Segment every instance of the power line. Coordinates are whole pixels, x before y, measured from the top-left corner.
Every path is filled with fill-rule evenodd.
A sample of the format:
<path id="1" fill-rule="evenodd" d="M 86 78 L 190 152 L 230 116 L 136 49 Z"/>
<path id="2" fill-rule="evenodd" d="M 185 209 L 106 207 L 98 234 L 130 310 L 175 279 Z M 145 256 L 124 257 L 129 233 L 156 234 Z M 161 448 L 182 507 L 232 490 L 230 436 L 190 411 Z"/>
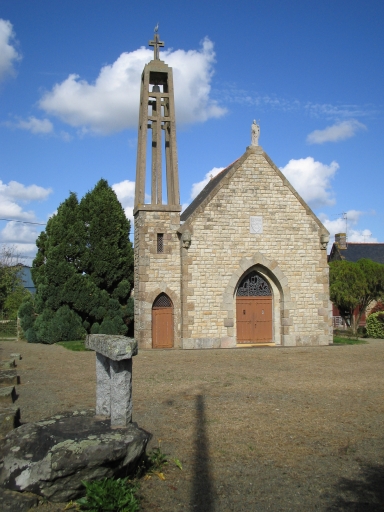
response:
<path id="1" fill-rule="evenodd" d="M 46 225 L 46 223 L 42 223 L 32 222 L 18 220 L 12 219 L 0 218 L 0 221 L 6 221 L 22 223 L 28 224 L 39 225 Z"/>

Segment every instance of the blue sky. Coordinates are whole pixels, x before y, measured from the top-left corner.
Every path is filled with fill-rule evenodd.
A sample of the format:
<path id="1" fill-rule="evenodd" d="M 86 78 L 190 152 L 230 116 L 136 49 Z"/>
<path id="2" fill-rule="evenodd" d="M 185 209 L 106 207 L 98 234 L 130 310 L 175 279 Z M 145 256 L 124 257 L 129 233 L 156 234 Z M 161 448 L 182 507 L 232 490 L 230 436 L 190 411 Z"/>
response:
<path id="1" fill-rule="evenodd" d="M 0 0 L 0 218 L 43 224 L 72 190 L 81 197 L 103 177 L 114 187 L 129 217 L 132 213 L 134 183 L 135 179 L 139 78 L 143 67 L 153 54 L 147 45 L 157 21 L 165 47 L 160 57 L 174 68 L 181 203 L 188 204 L 210 176 L 242 155 L 249 143 L 251 123 L 255 118 L 261 126 L 260 144 L 323 221 L 332 234 L 348 229 L 349 241 L 384 241 L 383 171 L 384 167 L 384 65 L 384 2 L 380 1 L 257 1 L 193 1 L 131 2 L 116 0 L 67 0 L 63 2 L 48 0 Z M 34 241 L 42 226 L 0 220 L 0 243 L 13 244 L 30 259 L 35 253 Z"/>

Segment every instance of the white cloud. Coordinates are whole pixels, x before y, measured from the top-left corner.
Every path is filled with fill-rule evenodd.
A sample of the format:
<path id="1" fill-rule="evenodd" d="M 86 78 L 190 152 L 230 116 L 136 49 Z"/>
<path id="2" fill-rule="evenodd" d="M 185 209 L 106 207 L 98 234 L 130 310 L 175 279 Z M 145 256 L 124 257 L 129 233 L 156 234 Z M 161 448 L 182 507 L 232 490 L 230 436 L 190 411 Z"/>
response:
<path id="1" fill-rule="evenodd" d="M 41 201 L 46 199 L 52 191 L 52 189 L 48 189 L 35 185 L 26 186 L 15 181 L 10 181 L 8 185 L 4 183 L 0 179 L 0 218 L 14 219 L 18 220 L 33 221 L 35 220 L 35 215 L 33 211 L 25 211 L 19 203 L 28 203 L 32 201 Z"/>
<path id="2" fill-rule="evenodd" d="M 112 185 L 112 189 L 114 190 L 116 194 L 118 199 L 122 205 L 124 209 L 126 216 L 131 222 L 131 227 L 133 231 L 133 209 L 134 205 L 135 185 L 135 181 L 125 180 L 123 181 Z"/>
<path id="3" fill-rule="evenodd" d="M 191 196 L 191 200 L 193 200 L 200 193 L 210 180 L 224 169 L 224 167 L 214 167 L 211 171 L 207 172 L 203 180 L 192 185 Z"/>
<path id="4" fill-rule="evenodd" d="M 32 185 L 26 186 L 16 181 L 10 181 L 8 185 L 4 183 L 0 179 L 0 199 L 3 200 L 11 199 L 12 200 L 18 200 L 26 202 L 35 201 L 40 201 L 44 200 L 52 193 L 52 189 L 50 188 L 47 189 L 36 185 Z"/>
<path id="5" fill-rule="evenodd" d="M 5 227 L 0 233 L 0 237 L 2 242 L 7 243 L 35 243 L 36 240 L 41 230 L 37 230 L 35 226 L 21 223 L 13 222 L 8 222 Z"/>
<path id="6" fill-rule="evenodd" d="M 31 225 L 13 222 L 8 222 L 4 228 L 0 232 L 0 243 L 3 244 L 14 247 L 17 254 L 21 256 L 23 264 L 31 265 L 37 251 L 36 240 L 39 234 L 44 227 L 44 226 L 39 227 Z"/>
<path id="7" fill-rule="evenodd" d="M 8 124 L 17 128 L 27 130 L 34 134 L 47 134 L 53 132 L 53 125 L 50 120 L 46 119 L 38 119 L 34 116 L 30 116 L 27 120 L 20 120 L 16 123 L 8 123 Z"/>
<path id="8" fill-rule="evenodd" d="M 359 117 L 376 116 L 382 109 L 382 107 L 377 107 L 371 104 L 363 105 L 353 105 L 349 104 L 343 105 L 321 104 L 307 102 L 303 107 L 311 117 L 318 118 L 324 117 L 332 119 Z"/>
<path id="9" fill-rule="evenodd" d="M 327 215 L 323 213 L 319 214 L 319 218 L 330 233 L 331 239 L 331 243 L 335 234 L 347 232 L 347 238 L 349 242 L 367 242 L 374 243 L 378 241 L 377 238 L 373 237 L 371 231 L 366 228 L 358 230 L 356 226 L 364 212 L 353 210 L 349 210 L 346 214 L 346 218 L 339 217 L 333 220 L 330 220 Z M 329 250 L 331 245 L 330 243 Z"/>
<path id="10" fill-rule="evenodd" d="M 21 59 L 21 57 L 12 44 L 14 40 L 15 35 L 13 31 L 13 25 L 8 21 L 0 18 L 0 82 L 8 75 L 14 73 L 13 63 Z"/>
<path id="11" fill-rule="evenodd" d="M 313 157 L 308 157 L 296 160 L 292 158 L 286 166 L 280 168 L 281 172 L 287 177 L 289 181 L 306 202 L 313 208 L 317 208 L 321 206 L 330 205 L 335 203 L 331 186 L 331 180 L 339 167 L 338 163 L 334 161 L 329 165 L 324 164 L 318 161 L 315 161 Z"/>
<path id="12" fill-rule="evenodd" d="M 107 65 L 102 68 L 95 82 L 91 83 L 81 79 L 79 75 L 73 74 L 44 94 L 38 105 L 46 112 L 57 117 L 72 126 L 80 128 L 84 132 L 89 131 L 100 134 L 106 134 L 137 126 L 141 74 L 144 66 L 153 58 L 153 52 L 143 47 L 130 53 L 124 53 L 111 65 Z M 161 53 L 161 59 L 173 68 L 175 87 L 176 118 L 178 123 L 186 123 L 203 122 L 210 118 L 224 115 L 226 110 L 218 105 L 210 96 L 212 75 L 214 71 L 215 55 L 212 42 L 206 37 L 200 50 L 169 50 Z"/>
<path id="13" fill-rule="evenodd" d="M 357 131 L 366 130 L 366 126 L 355 119 L 351 119 L 343 122 L 339 122 L 322 130 L 316 130 L 310 133 L 307 137 L 307 142 L 310 144 L 322 144 L 325 142 L 336 142 L 350 138 L 356 135 Z"/>

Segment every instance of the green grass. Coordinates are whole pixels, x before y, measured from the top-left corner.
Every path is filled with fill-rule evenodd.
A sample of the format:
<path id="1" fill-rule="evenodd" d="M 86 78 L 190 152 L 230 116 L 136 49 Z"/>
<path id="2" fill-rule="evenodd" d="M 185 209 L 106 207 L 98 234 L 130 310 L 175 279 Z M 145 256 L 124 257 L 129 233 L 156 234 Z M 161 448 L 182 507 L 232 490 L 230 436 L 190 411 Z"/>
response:
<path id="1" fill-rule="evenodd" d="M 76 341 L 57 342 L 56 344 L 64 347 L 65 348 L 69 350 L 76 351 L 88 351 L 88 350 L 84 345 L 84 340 L 74 340 Z"/>
<path id="2" fill-rule="evenodd" d="M 366 344 L 367 342 L 366 340 L 362 339 L 356 339 L 345 337 L 334 336 L 333 339 L 333 343 L 336 344 L 350 345 L 361 344 Z"/>

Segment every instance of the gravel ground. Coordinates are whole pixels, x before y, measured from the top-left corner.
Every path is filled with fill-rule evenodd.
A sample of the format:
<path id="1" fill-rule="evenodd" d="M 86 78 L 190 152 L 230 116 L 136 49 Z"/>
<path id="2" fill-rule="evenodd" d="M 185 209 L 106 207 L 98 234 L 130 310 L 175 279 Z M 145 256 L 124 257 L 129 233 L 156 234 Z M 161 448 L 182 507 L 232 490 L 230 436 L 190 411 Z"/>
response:
<path id="1" fill-rule="evenodd" d="M 164 468 L 165 482 L 154 476 L 140 483 L 143 511 L 249 512 L 254 511 L 384 511 L 384 341 L 371 340 L 365 345 L 300 348 L 272 348 L 190 351 L 142 351 L 134 359 L 133 381 L 134 421 L 154 435 L 149 447 L 157 446 L 159 438 L 170 463 Z M 21 382 L 17 389 L 22 422 L 36 421 L 62 411 L 95 407 L 95 356 L 93 352 L 71 352 L 62 347 L 3 341 L 0 345 L 0 358 L 6 358 L 10 352 L 19 351 L 23 357 L 18 366 Z M 38 507 L 42 511 L 64 510 L 62 505 Z M 173 457 L 182 461 L 182 472 L 172 461 Z"/>

